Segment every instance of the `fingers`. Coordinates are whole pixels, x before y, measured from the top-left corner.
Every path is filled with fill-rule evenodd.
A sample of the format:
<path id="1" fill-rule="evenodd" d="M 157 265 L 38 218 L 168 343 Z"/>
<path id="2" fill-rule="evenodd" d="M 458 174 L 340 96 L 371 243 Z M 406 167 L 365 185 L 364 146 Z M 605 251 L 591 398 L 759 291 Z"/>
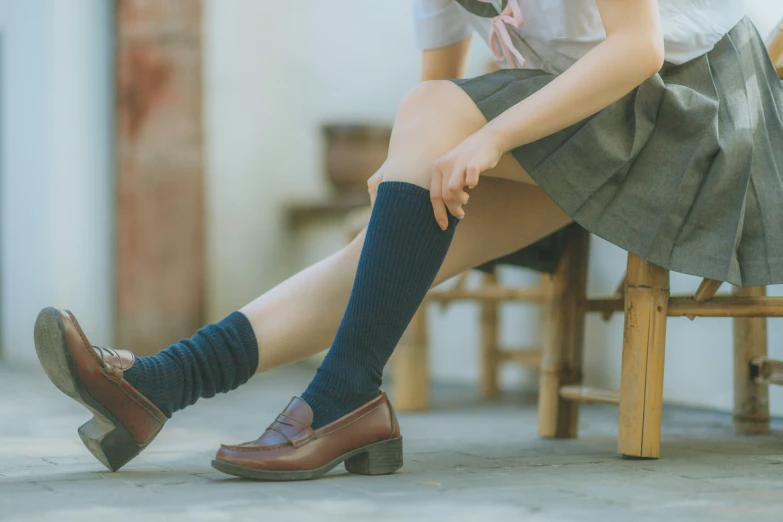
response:
<path id="1" fill-rule="evenodd" d="M 481 168 L 476 165 L 470 165 L 466 170 L 465 184 L 472 189 L 477 185 L 479 181 L 479 177 L 481 173 Z"/>
<path id="2" fill-rule="evenodd" d="M 448 227 L 448 217 L 446 205 L 444 204 L 443 197 L 442 183 L 443 177 L 437 166 L 433 170 L 431 178 L 430 196 L 436 221 L 442 230 L 446 230 Z"/>
<path id="3" fill-rule="evenodd" d="M 454 216 L 460 219 L 464 217 L 464 212 L 461 206 L 469 200 L 469 196 L 464 190 L 464 176 L 465 170 L 455 165 L 459 165 L 448 155 L 435 162 L 435 170 L 442 173 L 441 186 L 441 194 L 442 200 L 449 212 Z"/>
<path id="4" fill-rule="evenodd" d="M 467 200 L 469 196 L 463 191 L 464 183 L 464 170 L 457 168 L 451 170 L 449 177 L 443 180 L 442 190 L 444 202 L 452 215 L 460 219 L 464 217 L 465 213 L 462 206 Z"/>

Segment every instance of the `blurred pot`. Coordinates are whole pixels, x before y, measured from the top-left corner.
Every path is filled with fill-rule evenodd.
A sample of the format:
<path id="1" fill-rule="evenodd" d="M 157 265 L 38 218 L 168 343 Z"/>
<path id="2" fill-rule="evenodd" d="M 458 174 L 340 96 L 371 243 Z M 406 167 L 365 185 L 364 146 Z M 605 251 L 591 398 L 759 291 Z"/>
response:
<path id="1" fill-rule="evenodd" d="M 366 180 L 377 171 L 386 159 L 391 135 L 391 128 L 383 126 L 352 124 L 333 124 L 324 126 L 324 133 L 326 141 L 326 170 L 328 178 L 335 188 L 340 191 L 349 192 L 361 190 L 366 190 Z"/>

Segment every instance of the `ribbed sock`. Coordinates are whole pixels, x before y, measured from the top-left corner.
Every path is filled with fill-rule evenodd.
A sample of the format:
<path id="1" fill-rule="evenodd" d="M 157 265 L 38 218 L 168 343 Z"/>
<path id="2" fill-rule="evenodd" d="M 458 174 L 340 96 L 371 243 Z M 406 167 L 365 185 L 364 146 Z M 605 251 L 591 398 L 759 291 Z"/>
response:
<path id="1" fill-rule="evenodd" d="M 184 339 L 153 356 L 137 358 L 131 368 L 124 373 L 124 379 L 154 404 L 169 418 L 174 412 L 193 404 L 200 398 L 209 398 L 219 393 L 225 393 L 248 381 L 254 374 L 258 365 L 258 345 L 252 326 L 246 316 L 239 312 L 234 312 L 221 321 L 202 327 L 191 339 Z"/>
<path id="2" fill-rule="evenodd" d="M 302 397 L 314 411 L 313 429 L 317 429 L 349 413 L 377 396 L 381 385 L 383 369 L 405 330 L 435 279 L 449 248 L 458 220 L 451 215 L 448 230 L 442 230 L 435 220 L 428 190 L 409 183 L 397 182 L 384 182 L 379 185 L 348 305 L 330 350 Z"/>

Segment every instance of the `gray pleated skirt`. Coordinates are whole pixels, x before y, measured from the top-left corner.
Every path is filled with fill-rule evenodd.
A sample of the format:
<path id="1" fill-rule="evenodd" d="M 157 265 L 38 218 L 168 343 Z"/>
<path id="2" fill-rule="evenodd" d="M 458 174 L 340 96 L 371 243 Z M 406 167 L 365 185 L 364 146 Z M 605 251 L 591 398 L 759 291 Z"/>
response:
<path id="1" fill-rule="evenodd" d="M 746 286 L 783 283 L 783 88 L 760 35 L 746 17 L 707 54 L 681 65 L 665 64 L 661 71 L 622 99 L 592 117 L 548 137 L 513 150 L 514 157 L 544 191 L 582 227 L 624 249 L 666 269 Z M 549 83 L 556 76 L 536 70 L 515 69 L 499 71 L 471 79 L 455 80 L 490 120 Z M 552 270 L 560 253 L 551 240 L 538 243 L 516 254 L 516 260 L 535 260 L 535 269 Z"/>

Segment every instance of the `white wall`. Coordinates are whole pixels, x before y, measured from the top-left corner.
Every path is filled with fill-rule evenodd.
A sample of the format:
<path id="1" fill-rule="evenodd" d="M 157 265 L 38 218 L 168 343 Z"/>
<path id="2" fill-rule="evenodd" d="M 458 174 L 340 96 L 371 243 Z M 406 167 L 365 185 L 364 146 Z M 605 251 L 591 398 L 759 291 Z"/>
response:
<path id="1" fill-rule="evenodd" d="M 772 34 L 776 25 L 783 24 L 783 4 L 778 0 L 747 0 L 751 17 L 759 31 L 764 36 Z"/>
<path id="2" fill-rule="evenodd" d="M 281 221 L 286 200 L 316 197 L 328 191 L 321 172 L 320 125 L 325 122 L 346 121 L 391 123 L 399 100 L 418 80 L 418 54 L 413 45 L 409 21 L 411 9 L 407 2 L 376 2 L 370 10 L 362 0 L 308 1 L 289 15 L 281 14 L 279 4 L 249 0 L 205 0 L 205 72 L 208 185 L 207 195 L 210 250 L 209 317 L 216 318 L 244 303 L 292 272 L 288 264 L 286 236 Z M 365 21 L 357 24 L 359 12 Z"/>
<path id="3" fill-rule="evenodd" d="M 255 297 L 303 265 L 339 248 L 342 237 L 338 229 L 317 236 L 314 229 L 303 234 L 299 258 L 289 258 L 292 245 L 281 222 L 284 199 L 325 194 L 327 189 L 322 179 L 318 125 L 332 119 L 390 122 L 400 97 L 418 80 L 418 54 L 411 43 L 410 2 L 375 2 L 370 10 L 365 0 L 305 1 L 303 6 L 282 15 L 277 4 L 252 0 L 208 0 L 205 21 L 207 149 L 209 177 L 210 317 L 215 319 Z M 732 390 L 731 321 L 714 319 L 672 320 L 669 325 L 666 373 L 666 399 L 730 410 Z M 432 368 L 436 378 L 475 382 L 478 372 L 476 307 L 461 304 L 444 313 L 433 312 Z M 588 325 L 587 380 L 594 385 L 618 387 L 622 333 L 622 316 L 615 316 L 607 325 L 592 317 Z M 591 253 L 590 292 L 611 294 L 625 269 L 625 255 L 614 246 L 595 239 Z M 538 341 L 537 313 L 518 306 L 505 309 L 504 340 L 513 345 Z M 783 358 L 783 323 L 771 320 L 772 355 Z M 695 278 L 673 275 L 674 291 L 694 290 L 699 282 Z M 475 74 L 488 55 L 482 44 L 475 44 L 471 69 Z M 533 277 L 510 270 L 503 274 L 508 283 L 528 283 Z M 753 0 L 765 16 L 777 0 Z M 775 412 L 783 415 L 783 393 L 774 391 Z M 505 382 L 514 387 L 524 375 L 513 374 Z"/>
<path id="4" fill-rule="evenodd" d="M 285 200 L 324 194 L 327 189 L 321 174 L 320 123 L 334 119 L 391 122 L 399 99 L 416 82 L 418 66 L 408 22 L 410 8 L 403 2 L 374 2 L 371 10 L 363 0 L 343 0 L 324 2 L 309 0 L 281 13 L 280 3 L 249 0 L 207 0 L 205 18 L 206 42 L 205 48 L 207 163 L 210 174 L 208 194 L 211 279 L 209 285 L 210 316 L 215 318 L 249 300 L 291 272 L 287 265 L 285 236 L 281 222 Z M 368 23 L 356 22 L 359 13 Z"/>
<path id="5" fill-rule="evenodd" d="M 112 228 L 113 224 L 112 165 L 112 20 L 108 2 L 101 0 L 0 0 L 0 31 L 3 40 L 2 77 L 2 161 L 0 199 L 0 342 L 7 360 L 24 363 L 35 361 L 32 339 L 33 322 L 40 308 L 51 305 L 74 309 L 96 343 L 111 343 L 112 321 Z"/>

